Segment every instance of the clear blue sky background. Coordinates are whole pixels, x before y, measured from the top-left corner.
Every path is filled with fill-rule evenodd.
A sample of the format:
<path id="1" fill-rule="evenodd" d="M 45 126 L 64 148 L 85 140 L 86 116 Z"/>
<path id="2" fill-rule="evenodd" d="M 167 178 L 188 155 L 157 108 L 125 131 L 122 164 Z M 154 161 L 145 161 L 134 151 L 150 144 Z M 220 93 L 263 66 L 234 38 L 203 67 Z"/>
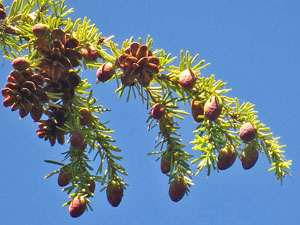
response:
<path id="1" fill-rule="evenodd" d="M 29 117 L 20 121 L 16 112 L 12 113 L 8 108 L 0 107 L 0 122 L 2 127 L 0 147 L 1 151 L 0 162 L 0 197 L 1 201 L 0 214 L 0 225 L 49 225 L 56 224 L 113 225 L 117 224 L 132 225 L 150 225 L 154 224 L 175 225 L 255 225 L 298 225 L 300 220 L 300 206 L 299 148 L 300 144 L 299 131 L 300 121 L 299 116 L 300 20 L 300 2 L 296 0 L 255 0 L 249 1 L 231 0 L 206 1 L 202 0 L 178 1 L 162 1 L 126 0 L 103 1 L 91 0 L 87 1 L 67 0 L 68 7 L 76 8 L 72 18 L 88 16 L 98 26 L 105 36 L 116 35 L 115 41 L 119 43 L 132 35 L 145 38 L 150 33 L 154 39 L 154 48 L 163 48 L 174 55 L 178 55 L 181 49 L 190 50 L 192 54 L 200 53 L 200 57 L 213 64 L 203 72 L 207 76 L 214 73 L 218 79 L 228 82 L 228 87 L 233 89 L 230 96 L 238 96 L 241 100 L 253 102 L 259 112 L 260 120 L 272 128 L 275 136 L 281 136 L 281 144 L 287 144 L 286 157 L 293 160 L 292 171 L 293 177 L 285 179 L 282 187 L 269 170 L 270 166 L 265 156 L 261 155 L 255 167 L 245 172 L 238 161 L 228 170 L 214 173 L 207 179 L 204 173 L 194 178 L 195 186 L 191 188 L 190 195 L 177 203 L 171 202 L 168 195 L 168 178 L 161 174 L 159 164 L 154 157 L 145 155 L 153 150 L 157 129 L 148 133 L 146 121 L 149 113 L 138 99 L 128 103 L 123 99 L 119 100 L 114 92 L 117 84 L 99 84 L 94 87 L 101 104 L 113 110 L 102 115 L 102 121 L 111 120 L 108 126 L 117 131 L 113 137 L 117 140 L 117 144 L 123 151 L 123 163 L 130 175 L 125 179 L 130 185 L 119 208 L 112 208 L 107 201 L 105 192 L 100 193 L 99 183 L 93 201 L 94 212 L 87 212 L 78 219 L 71 218 L 67 208 L 60 207 L 67 199 L 67 195 L 61 191 L 57 184 L 57 176 L 44 181 L 44 175 L 58 168 L 43 162 L 44 159 L 60 160 L 62 151 L 68 149 L 67 145 L 51 148 L 49 144 L 38 138 L 35 133 L 37 127 Z M 193 130 L 197 125 L 189 117 L 182 125 L 182 134 L 186 144 L 193 139 Z M 0 86 L 4 87 L 7 76 L 11 69 L 10 62 L 1 59 Z M 94 83 L 96 73 L 87 71 L 82 74 Z M 190 150 L 192 146 L 188 145 L 186 149 Z"/>

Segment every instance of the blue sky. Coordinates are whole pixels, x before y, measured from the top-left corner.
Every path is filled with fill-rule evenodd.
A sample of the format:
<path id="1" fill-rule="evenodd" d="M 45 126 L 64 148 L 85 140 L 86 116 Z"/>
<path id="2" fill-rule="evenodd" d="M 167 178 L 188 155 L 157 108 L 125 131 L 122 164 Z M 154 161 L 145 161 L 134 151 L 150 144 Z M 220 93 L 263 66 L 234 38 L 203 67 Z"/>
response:
<path id="1" fill-rule="evenodd" d="M 78 219 L 71 218 L 67 208 L 60 207 L 67 199 L 67 195 L 59 190 L 56 177 L 44 181 L 44 176 L 58 167 L 44 163 L 44 159 L 61 159 L 60 153 L 67 149 L 67 145 L 51 148 L 49 144 L 38 138 L 35 133 L 37 127 L 29 117 L 20 121 L 17 112 L 12 113 L 8 108 L 0 107 L 0 122 L 3 128 L 0 145 L 1 153 L 0 162 L 1 168 L 0 173 L 1 225 L 18 225 L 83 224 L 87 225 L 98 224 L 112 225 L 116 224 L 133 225 L 163 224 L 168 225 L 202 224 L 217 225 L 264 225 L 268 224 L 281 225 L 298 225 L 300 220 L 299 203 L 300 205 L 299 148 L 300 144 L 299 133 L 300 120 L 298 116 L 300 108 L 299 100 L 300 32 L 299 1 L 260 0 L 246 1 L 233 0 L 205 1 L 201 0 L 179 1 L 143 1 L 131 0 L 100 1 L 94 0 L 84 1 L 68 0 L 67 5 L 76 9 L 73 18 L 89 16 L 106 37 L 114 33 L 117 44 L 132 36 L 146 38 L 149 33 L 154 39 L 154 48 L 163 48 L 174 55 L 179 55 L 180 50 L 190 50 L 191 54 L 199 53 L 200 57 L 212 63 L 204 72 L 204 77 L 214 73 L 218 79 L 228 82 L 228 87 L 233 89 L 230 95 L 255 104 L 261 121 L 271 127 L 275 136 L 281 136 L 280 143 L 286 145 L 286 157 L 293 160 L 292 178 L 286 178 L 282 187 L 269 170 L 270 166 L 265 156 L 261 155 L 255 167 L 248 171 L 243 170 L 238 160 L 229 170 L 214 173 L 207 179 L 204 173 L 194 178 L 195 186 L 191 188 L 191 193 L 178 203 L 171 202 L 168 195 L 168 179 L 160 171 L 159 163 L 155 161 L 155 157 L 145 155 L 153 150 L 157 130 L 147 131 L 146 121 L 149 112 L 139 99 L 126 103 L 125 99 L 119 100 L 114 92 L 117 83 L 95 84 L 95 70 L 81 73 L 94 84 L 95 94 L 102 105 L 113 110 L 102 115 L 102 121 L 110 120 L 109 127 L 117 131 L 113 136 L 117 140 L 117 144 L 123 151 L 123 163 L 130 175 L 125 180 L 130 184 L 119 207 L 114 209 L 107 203 L 105 192 L 100 193 L 99 184 L 96 188 L 96 196 L 92 201 L 94 212 L 87 212 Z M 193 140 L 193 130 L 197 125 L 188 117 L 182 125 L 182 136 L 186 143 Z M 10 62 L 1 59 L 0 85 L 4 87 L 7 76 L 11 69 Z M 187 149 L 193 147 L 188 144 Z"/>

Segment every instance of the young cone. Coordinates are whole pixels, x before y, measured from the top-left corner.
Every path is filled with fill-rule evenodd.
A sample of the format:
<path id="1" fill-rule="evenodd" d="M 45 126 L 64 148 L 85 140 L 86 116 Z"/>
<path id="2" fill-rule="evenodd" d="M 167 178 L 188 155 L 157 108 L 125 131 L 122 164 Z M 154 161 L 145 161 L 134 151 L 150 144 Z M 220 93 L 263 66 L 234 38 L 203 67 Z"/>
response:
<path id="1" fill-rule="evenodd" d="M 254 140 L 254 139 L 256 136 L 257 131 L 252 123 L 248 122 L 244 124 L 243 124 L 240 129 L 239 131 L 239 135 L 242 140 L 246 142 L 250 142 L 250 141 Z"/>
<path id="2" fill-rule="evenodd" d="M 207 100 L 204 106 L 204 111 L 205 117 L 209 120 L 213 121 L 217 120 L 217 119 L 221 114 L 222 109 L 222 105 L 219 98 L 215 96 L 213 96 L 208 100 Z"/>
<path id="3" fill-rule="evenodd" d="M 169 189 L 169 195 L 172 201 L 177 202 L 181 200 L 184 196 L 187 190 L 187 185 L 185 181 L 184 177 L 179 177 L 177 178 L 171 182 Z"/>
<path id="4" fill-rule="evenodd" d="M 237 153 L 233 146 L 227 146 L 227 147 L 221 150 L 218 157 L 218 164 L 217 162 L 218 169 L 223 170 L 224 170 L 232 166 L 235 161 L 237 157 Z"/>
<path id="5" fill-rule="evenodd" d="M 6 14 L 5 10 L 2 8 L 0 8 L 0 19 L 3 20 L 5 19 L 7 15 Z"/>
<path id="6" fill-rule="evenodd" d="M 70 215 L 74 218 L 76 218 L 80 216 L 85 212 L 86 208 L 86 199 L 85 201 L 84 197 L 80 196 L 76 196 L 71 202 L 70 207 L 69 205 L 69 209 Z"/>
<path id="7" fill-rule="evenodd" d="M 39 38 L 45 38 L 49 32 L 50 28 L 48 25 L 44 24 L 38 24 L 34 25 L 34 26 L 32 31 L 35 36 Z"/>
<path id="8" fill-rule="evenodd" d="M 70 139 L 70 142 L 73 147 L 79 148 L 83 145 L 84 141 L 84 137 L 83 133 L 82 133 L 79 131 L 75 131 L 72 135 Z"/>
<path id="9" fill-rule="evenodd" d="M 114 67 L 112 63 L 106 62 L 108 63 L 104 63 L 101 67 L 99 67 L 96 74 L 97 78 L 100 82 L 104 82 L 110 80 L 108 79 L 112 79 L 111 78 L 115 72 L 115 71 Z"/>
<path id="10" fill-rule="evenodd" d="M 17 58 L 12 61 L 12 65 L 14 68 L 15 69 L 19 71 L 22 71 L 27 69 L 30 65 L 30 63 L 28 59 L 24 57 L 19 57 Z"/>
<path id="11" fill-rule="evenodd" d="M 165 109 L 163 105 L 159 103 L 156 103 L 156 104 L 152 106 L 151 112 L 151 116 L 155 119 L 159 119 L 163 117 L 165 113 Z"/>
<path id="12" fill-rule="evenodd" d="M 166 174 L 170 172 L 171 168 L 171 156 L 170 156 L 166 154 L 161 158 L 161 170 L 163 174 Z"/>
<path id="13" fill-rule="evenodd" d="M 81 119 L 80 117 L 80 124 L 83 126 L 89 125 L 89 124 L 91 121 L 92 115 L 90 111 L 88 110 L 90 109 L 84 108 L 83 108 L 79 110 L 79 112 L 82 117 Z"/>
<path id="14" fill-rule="evenodd" d="M 121 184 L 117 181 L 112 180 L 108 185 L 106 190 L 107 198 L 109 202 L 113 207 L 117 207 L 120 203 L 122 199 L 123 195 L 123 188 Z"/>
<path id="15" fill-rule="evenodd" d="M 198 101 L 194 99 L 192 102 L 191 106 L 192 114 L 193 117 L 196 122 L 200 123 L 204 120 L 202 118 L 198 118 L 198 116 L 204 115 L 204 107 L 203 103 L 201 103 Z"/>
<path id="16" fill-rule="evenodd" d="M 243 150 L 241 157 L 242 165 L 245 170 L 247 170 L 253 167 L 256 163 L 258 159 L 258 154 L 259 156 L 258 150 L 254 147 L 250 145 L 247 145 Z"/>
<path id="17" fill-rule="evenodd" d="M 96 185 L 95 181 L 94 180 L 90 180 L 88 181 L 89 187 L 90 192 L 94 193 Z"/>
<path id="18" fill-rule="evenodd" d="M 71 179 L 72 179 L 72 173 L 68 171 L 66 171 L 62 169 L 60 172 L 59 176 L 58 177 L 58 185 L 62 187 L 63 187 L 69 184 Z"/>
<path id="19" fill-rule="evenodd" d="M 187 69 L 181 72 L 179 76 L 179 82 L 182 87 L 187 90 L 192 89 L 194 86 L 196 82 L 196 75 L 193 70 L 189 68 L 190 69 Z"/>

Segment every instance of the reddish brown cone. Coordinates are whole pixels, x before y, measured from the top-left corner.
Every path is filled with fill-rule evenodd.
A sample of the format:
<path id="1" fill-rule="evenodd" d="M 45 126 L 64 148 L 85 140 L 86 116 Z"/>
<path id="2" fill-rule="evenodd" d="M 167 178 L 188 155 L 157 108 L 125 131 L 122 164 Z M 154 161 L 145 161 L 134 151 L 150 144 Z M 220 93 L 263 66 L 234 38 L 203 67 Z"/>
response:
<path id="1" fill-rule="evenodd" d="M 159 103 L 156 103 L 156 104 L 152 106 L 151 112 L 151 116 L 155 119 L 159 119 L 163 117 L 165 113 L 165 109 L 163 105 Z"/>
<path id="2" fill-rule="evenodd" d="M 90 113 L 89 109 L 85 108 L 81 108 L 83 109 L 80 109 L 79 113 L 81 114 L 82 118 L 80 119 L 80 123 L 82 126 L 86 126 L 86 125 L 90 124 L 92 116 L 91 111 Z"/>
<path id="3" fill-rule="evenodd" d="M 166 174 L 170 172 L 171 168 L 171 156 L 170 156 L 166 154 L 161 158 L 161 170 L 163 174 Z"/>
<path id="4" fill-rule="evenodd" d="M 1 20 L 5 19 L 7 15 L 6 14 L 5 10 L 2 8 L 0 8 L 0 18 Z"/>
<path id="5" fill-rule="evenodd" d="M 94 193 L 96 185 L 95 181 L 94 180 L 90 180 L 88 181 L 89 187 L 90 192 Z"/>
<path id="6" fill-rule="evenodd" d="M 83 145 L 84 141 L 84 137 L 83 133 L 79 131 L 75 131 L 72 135 L 70 139 L 70 142 L 73 147 L 79 148 Z"/>
<path id="7" fill-rule="evenodd" d="M 71 179 L 72 179 L 72 173 L 68 171 L 66 171 L 62 169 L 60 172 L 59 176 L 58 177 L 58 185 L 62 187 L 63 187 L 69 184 Z"/>
<path id="8" fill-rule="evenodd" d="M 27 69 L 30 65 L 30 63 L 28 59 L 24 57 L 19 57 L 17 58 L 12 61 L 12 65 L 14 68 L 15 69 L 19 71 L 22 71 Z"/>
<path id="9" fill-rule="evenodd" d="M 70 207 L 69 205 L 69 209 L 70 215 L 74 218 L 76 218 L 80 216 L 85 212 L 86 208 L 86 199 L 85 201 L 84 197 L 80 196 L 76 196 L 71 202 Z"/>
<path id="10" fill-rule="evenodd" d="M 37 24 L 35 25 L 34 25 L 33 29 L 33 33 L 36 37 L 41 38 L 45 38 L 49 32 L 50 28 L 48 25 L 44 24 Z"/>
<path id="11" fill-rule="evenodd" d="M 221 150 L 218 157 L 218 161 L 217 165 L 220 170 L 224 170 L 232 166 L 235 161 L 237 157 L 237 155 L 236 151 L 233 146 L 229 146 Z"/>
<path id="12" fill-rule="evenodd" d="M 97 78 L 100 82 L 104 82 L 110 79 L 111 79 L 111 78 L 115 72 L 115 70 L 113 64 L 108 62 L 109 63 L 105 63 L 99 68 L 98 69 L 96 74 Z"/>
<path id="13" fill-rule="evenodd" d="M 189 90 L 189 89 L 193 88 L 196 82 L 196 75 L 192 69 L 187 69 L 183 71 L 182 71 L 179 76 L 179 82 L 181 86 L 185 89 Z"/>
<path id="14" fill-rule="evenodd" d="M 83 49 L 81 50 L 82 56 L 83 56 L 85 60 L 92 61 L 97 61 L 97 60 L 99 56 L 99 54 L 97 50 L 93 45 L 89 44 L 88 44 L 86 48 L 87 49 Z"/>
<path id="15" fill-rule="evenodd" d="M 222 109 L 222 105 L 219 98 L 215 96 L 213 96 L 208 100 L 207 100 L 204 106 L 204 113 L 205 117 L 209 120 L 214 121 L 221 115 Z"/>
<path id="16" fill-rule="evenodd" d="M 192 102 L 191 106 L 192 114 L 193 117 L 196 122 L 201 123 L 203 120 L 203 118 L 198 118 L 198 116 L 204 115 L 204 107 L 203 103 L 200 102 L 194 99 Z"/>
<path id="17" fill-rule="evenodd" d="M 169 195 L 172 201 L 177 202 L 181 200 L 184 196 L 187 190 L 187 185 L 185 181 L 184 177 L 179 177 L 177 178 L 171 182 L 169 189 Z"/>
<path id="18" fill-rule="evenodd" d="M 250 145 L 247 145 L 244 149 L 242 154 L 241 155 L 241 159 L 243 168 L 246 170 L 247 170 L 253 167 L 256 163 L 258 159 L 258 154 L 259 156 L 258 150 L 254 147 Z"/>
<path id="19" fill-rule="evenodd" d="M 120 203 L 122 199 L 123 195 L 123 188 L 122 186 L 119 182 L 115 181 L 111 181 L 108 185 L 106 190 L 107 198 L 109 202 L 113 207 L 117 207 Z"/>
<path id="20" fill-rule="evenodd" d="M 250 141 L 254 140 L 254 139 L 256 135 L 257 131 L 253 125 L 252 123 L 248 122 L 244 124 L 243 124 L 240 129 L 239 131 L 239 135 L 242 140 L 246 142 L 250 142 Z"/>

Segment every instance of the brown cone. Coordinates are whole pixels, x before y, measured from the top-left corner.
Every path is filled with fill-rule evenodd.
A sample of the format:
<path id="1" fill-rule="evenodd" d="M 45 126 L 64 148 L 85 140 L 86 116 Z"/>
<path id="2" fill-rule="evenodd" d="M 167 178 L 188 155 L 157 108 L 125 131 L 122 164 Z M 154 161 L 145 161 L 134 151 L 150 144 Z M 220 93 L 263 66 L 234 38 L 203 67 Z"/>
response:
<path id="1" fill-rule="evenodd" d="M 109 63 L 105 63 L 99 68 L 98 69 L 96 74 L 97 78 L 100 82 L 104 82 L 110 79 L 111 79 L 111 78 L 115 72 L 115 70 L 112 64 L 108 62 Z"/>
<path id="2" fill-rule="evenodd" d="M 235 148 L 231 146 L 227 146 L 227 147 L 221 150 L 218 157 L 218 161 L 217 165 L 220 170 L 224 170 L 232 166 L 235 161 L 237 157 L 237 154 Z"/>
<path id="3" fill-rule="evenodd" d="M 203 103 L 200 102 L 194 99 L 192 102 L 191 106 L 192 114 L 193 117 L 196 122 L 200 123 L 204 120 L 202 118 L 198 118 L 198 116 L 204 115 L 204 107 Z"/>
<path id="4" fill-rule="evenodd" d="M 82 117 L 81 119 L 80 117 L 80 124 L 83 126 L 89 125 L 91 121 L 92 115 L 90 111 L 88 110 L 90 109 L 85 108 L 81 108 L 79 112 Z"/>
<path id="5" fill-rule="evenodd" d="M 39 38 L 45 38 L 47 35 L 49 31 L 50 27 L 48 25 L 44 24 L 36 24 L 35 26 L 34 24 L 33 31 L 32 29 L 34 35 Z"/>
<path id="6" fill-rule="evenodd" d="M 250 142 L 250 141 L 254 140 L 254 139 L 256 136 L 257 131 L 253 125 L 252 123 L 248 122 L 244 124 L 243 124 L 240 129 L 239 131 L 239 135 L 242 140 L 246 142 Z"/>
<path id="7" fill-rule="evenodd" d="M 12 65 L 14 68 L 15 69 L 19 71 L 22 71 L 27 69 L 30 65 L 30 63 L 28 59 L 24 57 L 19 57 L 17 58 L 12 61 Z"/>
<path id="8" fill-rule="evenodd" d="M 159 119 L 163 117 L 165 113 L 165 109 L 163 105 L 159 103 L 156 103 L 156 104 L 152 106 L 151 111 L 151 113 L 150 111 L 152 117 L 155 119 Z"/>
<path id="9" fill-rule="evenodd" d="M 222 107 L 221 103 L 219 98 L 215 96 L 213 96 L 208 100 L 207 100 L 204 106 L 204 113 L 205 117 L 209 120 L 214 121 L 221 115 Z"/>
<path id="10" fill-rule="evenodd" d="M 70 142 L 73 147 L 80 148 L 84 142 L 84 137 L 83 133 L 79 131 L 75 131 L 75 133 L 74 131 L 70 139 Z"/>
<path id="11" fill-rule="evenodd" d="M 170 156 L 166 154 L 161 158 L 161 170 L 163 174 L 166 174 L 170 172 L 171 168 L 171 156 Z"/>
<path id="12" fill-rule="evenodd" d="M 187 190 L 187 185 L 185 181 L 184 177 L 179 177 L 177 178 L 171 182 L 169 189 L 169 195 L 172 201 L 177 202 L 181 200 L 184 196 Z"/>
<path id="13" fill-rule="evenodd" d="M 85 212 L 86 208 L 86 199 L 85 201 L 84 197 L 80 196 L 76 196 L 72 201 L 69 207 L 69 210 L 71 217 L 76 218 L 80 216 Z"/>
<path id="14" fill-rule="evenodd" d="M 60 172 L 60 173 L 58 177 L 58 185 L 62 187 L 63 187 L 69 184 L 71 179 L 72 179 L 72 173 L 68 171 L 65 171 L 63 168 Z"/>
<path id="15" fill-rule="evenodd" d="M 193 88 L 196 82 L 196 75 L 192 69 L 187 69 L 183 71 L 182 71 L 179 76 L 179 82 L 181 86 L 185 89 L 189 90 L 189 89 Z"/>
<path id="16" fill-rule="evenodd" d="M 247 145 L 244 149 L 242 154 L 241 155 L 241 159 L 243 168 L 246 170 L 247 170 L 253 167 L 256 163 L 258 159 L 259 154 L 257 149 L 254 147 L 250 145 Z"/>
<path id="17" fill-rule="evenodd" d="M 115 181 L 111 181 L 108 185 L 106 190 L 107 198 L 109 202 L 113 207 L 117 207 L 120 203 L 122 199 L 123 195 L 123 188 L 119 182 Z"/>

